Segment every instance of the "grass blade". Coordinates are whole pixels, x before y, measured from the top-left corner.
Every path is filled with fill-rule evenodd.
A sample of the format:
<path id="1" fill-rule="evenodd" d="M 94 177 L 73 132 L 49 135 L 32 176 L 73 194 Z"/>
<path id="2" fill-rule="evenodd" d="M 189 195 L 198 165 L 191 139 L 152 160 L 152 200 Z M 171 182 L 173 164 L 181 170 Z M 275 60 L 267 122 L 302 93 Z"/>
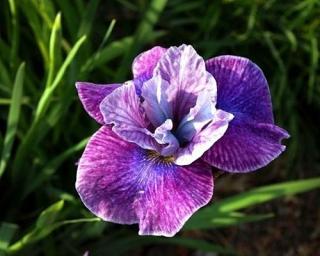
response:
<path id="1" fill-rule="evenodd" d="M 8 160 L 10 157 L 12 147 L 15 137 L 17 130 L 21 107 L 22 101 L 23 90 L 23 86 L 25 71 L 25 65 L 23 62 L 18 69 L 15 80 L 12 94 L 11 101 L 8 118 L 7 125 L 6 135 L 5 135 L 3 148 L 0 163 L 0 177 L 2 176 L 7 165 Z"/>
<path id="2" fill-rule="evenodd" d="M 0 228 L 0 256 L 5 255 L 4 253 L 7 249 L 14 235 L 18 228 L 19 227 L 15 224 L 10 223 L 2 222 Z"/>
<path id="3" fill-rule="evenodd" d="M 226 199 L 216 203 L 211 206 L 199 211 L 193 218 L 198 219 L 204 218 L 209 214 L 213 215 L 212 216 L 220 214 L 234 211 L 270 201 L 283 196 L 292 195 L 304 192 L 315 189 L 320 188 L 320 178 L 313 178 L 297 181 L 287 182 L 266 186 L 254 189 Z"/>
<path id="4" fill-rule="evenodd" d="M 82 36 L 75 44 L 66 58 L 59 70 L 56 77 L 50 86 L 47 88 L 45 90 L 41 97 L 36 111 L 35 120 L 38 120 L 41 116 L 46 110 L 47 106 L 49 105 L 50 99 L 53 93 L 54 92 L 64 76 L 65 73 L 67 69 L 71 63 L 74 59 L 79 49 L 86 39 L 86 36 Z"/>
<path id="5" fill-rule="evenodd" d="M 56 65 L 56 57 L 58 54 L 58 43 L 59 35 L 61 31 L 61 15 L 62 14 L 58 13 L 53 24 L 50 38 L 49 53 L 49 67 L 48 76 L 46 84 L 46 88 L 52 84 L 52 81 Z"/>

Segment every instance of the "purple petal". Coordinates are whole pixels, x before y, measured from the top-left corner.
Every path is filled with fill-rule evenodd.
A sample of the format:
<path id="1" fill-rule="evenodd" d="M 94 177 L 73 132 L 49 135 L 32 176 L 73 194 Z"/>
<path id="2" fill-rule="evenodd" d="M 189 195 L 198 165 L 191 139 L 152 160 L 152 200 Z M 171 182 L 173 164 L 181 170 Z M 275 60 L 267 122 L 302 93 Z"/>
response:
<path id="1" fill-rule="evenodd" d="M 194 107 L 190 109 L 189 113 L 182 119 L 177 129 L 176 134 L 180 141 L 184 141 L 186 142 L 191 141 L 195 134 L 196 134 L 215 117 L 217 111 L 215 107 L 216 102 L 215 101 L 215 95 L 210 95 L 210 91 L 205 90 L 200 92 L 197 98 L 196 103 Z"/>
<path id="2" fill-rule="evenodd" d="M 159 76 L 155 76 L 143 84 L 141 96 L 145 99 L 142 104 L 145 110 L 147 116 L 151 123 L 156 127 L 160 126 L 165 120 L 173 118 L 171 105 L 168 101 L 168 90 L 170 90 L 170 84 Z"/>
<path id="3" fill-rule="evenodd" d="M 178 166 L 156 157 L 132 143 L 126 142 L 112 132 L 110 128 L 103 126 L 90 140 L 80 160 L 77 173 L 76 188 L 82 200 L 89 210 L 104 220 L 125 224 L 139 223 L 139 235 L 157 235 L 172 236 L 179 231 L 187 219 L 197 210 L 209 202 L 212 196 L 213 188 L 213 179 L 210 166 L 202 162 L 196 162 L 187 167 Z"/>
<path id="4" fill-rule="evenodd" d="M 285 150 L 285 146 L 281 144 L 281 140 L 289 137 L 288 133 L 283 129 L 272 124 L 252 122 L 246 122 L 242 120 L 237 120 L 235 117 L 235 120 L 231 122 L 225 135 L 204 154 L 203 159 L 212 165 L 223 170 L 231 172 L 249 172 L 265 166 L 281 154 Z"/>
<path id="5" fill-rule="evenodd" d="M 77 82 L 76 85 L 79 97 L 85 109 L 90 116 L 95 119 L 98 123 L 103 124 L 103 118 L 99 108 L 99 106 L 103 99 L 108 95 L 114 90 L 120 86 L 122 85 L 120 84 L 98 84 L 83 82 Z"/>
<path id="6" fill-rule="evenodd" d="M 133 170 L 136 160 L 139 156 L 138 148 L 135 144 L 124 141 L 111 131 L 108 126 L 103 126 L 91 137 L 79 162 L 77 173 L 76 188 L 83 202 L 90 211 L 104 220 L 122 224 L 129 224 L 138 223 L 138 218 L 133 206 L 136 196 L 138 183 L 136 179 L 133 175 Z"/>
<path id="7" fill-rule="evenodd" d="M 201 131 L 196 134 L 193 138 L 191 142 L 185 147 L 179 148 L 177 152 L 174 156 L 175 156 L 175 163 L 179 165 L 188 165 L 201 157 L 207 150 L 211 148 L 214 143 L 219 142 L 218 140 L 222 138 L 226 131 L 228 127 L 229 122 L 233 119 L 233 115 L 229 113 L 222 110 L 217 110 L 214 117 L 210 123 Z"/>
<path id="8" fill-rule="evenodd" d="M 212 91 L 212 95 L 216 95 L 216 82 L 212 75 L 206 71 L 205 62 L 196 52 L 192 46 L 183 45 L 179 47 L 170 47 L 163 56 L 162 56 L 154 70 L 154 76 L 158 75 L 169 83 L 171 87 L 167 90 L 168 100 L 172 107 L 174 119 L 175 122 L 179 122 L 189 111 L 196 103 L 197 96 L 202 91 L 206 89 Z"/>
<path id="9" fill-rule="evenodd" d="M 147 128 L 150 124 L 146 117 L 143 109 L 140 104 L 140 100 L 136 93 L 134 84 L 131 80 L 115 90 L 110 94 L 102 101 L 100 105 L 100 109 L 104 119 L 104 124 L 112 124 L 114 125 L 112 129 L 116 134 L 126 141 L 133 142 L 143 148 L 153 150 L 158 150 L 158 145 L 155 141 L 150 132 Z"/>
<path id="10" fill-rule="evenodd" d="M 255 64 L 249 60 L 250 59 L 234 56 L 219 56 L 206 61 L 206 68 L 214 77 L 216 79 L 218 92 L 217 97 L 217 108 L 222 109 L 237 116 L 241 113 L 241 117 L 248 118 L 263 123 L 273 123 L 272 104 L 268 84 L 262 70 Z"/>
<path id="11" fill-rule="evenodd" d="M 161 58 L 166 51 L 166 49 L 158 46 L 156 46 L 151 49 L 140 54 L 134 59 L 132 66 L 132 70 L 134 77 L 135 78 L 136 78 L 142 75 L 146 75 L 151 76 L 152 72 L 160 58 Z"/>
<path id="12" fill-rule="evenodd" d="M 247 172 L 255 170 L 264 166 L 277 157 L 286 148 L 281 144 L 281 140 L 289 137 L 287 132 L 273 124 L 272 106 L 268 84 L 260 68 L 248 59 L 234 56 L 222 56 L 211 59 L 206 62 L 207 69 L 216 79 L 218 92 L 217 107 L 235 115 L 235 118 L 230 124 L 228 129 L 224 136 L 205 153 L 203 159 L 212 165 L 223 170 L 231 172 Z"/>
<path id="13" fill-rule="evenodd" d="M 161 150 L 160 152 L 162 156 L 169 156 L 174 154 L 179 147 L 179 142 L 176 138 L 171 132 L 173 128 L 173 123 L 171 119 L 167 119 L 163 124 L 156 128 L 156 129 L 153 136 L 158 143 L 162 145 L 165 145 Z"/>

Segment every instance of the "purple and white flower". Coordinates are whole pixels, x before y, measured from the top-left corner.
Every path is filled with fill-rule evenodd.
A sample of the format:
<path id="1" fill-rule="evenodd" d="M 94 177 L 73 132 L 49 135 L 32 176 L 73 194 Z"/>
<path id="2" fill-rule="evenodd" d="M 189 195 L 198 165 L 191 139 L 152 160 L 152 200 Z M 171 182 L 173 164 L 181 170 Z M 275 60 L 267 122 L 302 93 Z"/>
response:
<path id="1" fill-rule="evenodd" d="M 212 166 L 231 173 L 242 173 L 252 171 L 264 166 L 284 152 L 285 146 L 281 144 L 281 139 L 290 137 L 287 132 L 274 124 L 270 94 L 267 82 L 259 67 L 246 58 L 234 56 L 220 56 L 205 61 L 191 46 L 183 45 L 169 48 L 155 47 L 137 56 L 133 63 L 133 79 L 122 84 L 113 84 L 99 85 L 83 82 L 76 83 L 80 99 L 86 111 L 102 126 L 91 138 L 79 162 L 76 183 L 76 188 L 83 202 L 90 211 L 104 220 L 124 224 L 139 223 L 139 235 L 155 235 L 172 236 L 176 234 L 192 214 L 211 200 L 213 192 L 213 183 Z"/>

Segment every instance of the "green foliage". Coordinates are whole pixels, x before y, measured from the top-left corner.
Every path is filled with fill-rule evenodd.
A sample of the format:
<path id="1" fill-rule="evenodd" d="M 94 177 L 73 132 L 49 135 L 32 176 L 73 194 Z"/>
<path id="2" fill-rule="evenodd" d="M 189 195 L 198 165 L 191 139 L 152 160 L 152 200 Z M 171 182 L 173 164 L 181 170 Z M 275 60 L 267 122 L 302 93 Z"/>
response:
<path id="1" fill-rule="evenodd" d="M 2 153 L 0 163 L 0 222 L 0 255 L 82 255 L 88 249 L 92 255 L 126 255 L 130 251 L 152 245 L 170 245 L 223 254 L 233 254 L 234 250 L 213 243 L 196 236 L 189 236 L 190 232 L 221 228 L 258 221 L 268 223 L 268 219 L 274 217 L 272 212 L 256 214 L 254 206 L 279 198 L 320 188 L 320 178 L 304 179 L 319 174 L 320 134 L 315 118 L 320 110 L 320 74 L 319 69 L 320 1 L 240 1 L 221 0 L 217 1 L 167 0 L 138 1 L 116 0 L 112 1 L 82 0 L 67 1 L 63 0 L 0 0 L 0 149 Z M 259 187 L 221 200 L 214 200 L 213 204 L 202 209 L 188 221 L 180 235 L 174 238 L 140 237 L 136 235 L 136 229 L 106 223 L 92 216 L 81 203 L 74 188 L 76 164 L 91 134 L 97 129 L 97 124 L 85 114 L 77 98 L 74 83 L 79 80 L 101 83 L 125 81 L 130 78 L 131 63 L 135 55 L 153 45 L 176 45 L 189 42 L 205 57 L 224 54 L 243 55 L 253 60 L 263 69 L 270 84 L 277 123 L 289 130 L 292 137 L 288 143 L 288 151 L 278 160 L 259 174 L 260 178 L 271 172 L 278 172 L 277 181 L 299 179 L 299 180 Z M 224 181 L 217 178 L 216 183 Z"/>

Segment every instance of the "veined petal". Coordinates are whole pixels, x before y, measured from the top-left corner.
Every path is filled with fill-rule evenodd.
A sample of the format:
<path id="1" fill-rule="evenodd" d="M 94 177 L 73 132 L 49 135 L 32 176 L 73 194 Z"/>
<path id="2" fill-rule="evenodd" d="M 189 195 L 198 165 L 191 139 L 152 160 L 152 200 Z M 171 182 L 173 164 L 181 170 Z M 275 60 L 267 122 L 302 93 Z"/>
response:
<path id="1" fill-rule="evenodd" d="M 168 91 L 170 88 L 170 84 L 165 80 L 164 80 L 158 75 L 145 82 L 143 86 L 141 95 L 144 100 L 142 105 L 145 110 L 147 116 L 151 123 L 156 127 L 160 126 L 165 120 L 173 118 L 172 111 L 172 107 L 168 101 Z"/>
<path id="2" fill-rule="evenodd" d="M 281 144 L 281 140 L 289 137 L 288 132 L 277 126 L 272 124 L 260 123 L 234 119 L 231 123 L 225 135 L 204 154 L 203 159 L 214 166 L 223 170 L 231 172 L 249 172 L 265 166 L 281 154 L 285 150 L 285 146 Z"/>
<path id="3" fill-rule="evenodd" d="M 163 124 L 156 128 L 156 129 L 153 136 L 158 143 L 165 146 L 161 149 L 160 153 L 161 155 L 166 156 L 173 155 L 179 147 L 179 142 L 176 138 L 172 133 L 173 125 L 173 123 L 171 119 L 167 119 Z"/>
<path id="4" fill-rule="evenodd" d="M 261 69 L 255 64 L 246 58 L 235 56 L 227 55 L 213 58 L 206 61 L 206 68 L 214 77 L 216 79 L 218 92 L 217 97 L 217 108 L 222 109 L 237 116 L 240 116 L 247 119 L 248 118 L 255 121 L 265 123 L 273 123 L 273 118 L 271 98 L 267 81 Z"/>
<path id="5" fill-rule="evenodd" d="M 91 138 L 79 162 L 76 184 L 76 188 L 82 200 L 89 210 L 104 220 L 125 224 L 139 223 L 139 235 L 155 235 L 172 236 L 178 232 L 189 217 L 197 210 L 209 202 L 213 192 L 213 178 L 209 165 L 203 162 L 196 162 L 189 166 L 178 166 L 174 164 L 153 156 L 133 143 L 122 140 L 109 127 L 104 126 Z"/>
<path id="6" fill-rule="evenodd" d="M 135 143 L 141 147 L 146 149 L 155 150 L 159 151 L 158 145 L 147 128 L 150 124 L 146 117 L 143 109 L 140 104 L 140 100 L 136 93 L 134 84 L 131 80 L 115 90 L 102 101 L 100 105 L 100 109 L 104 119 L 104 124 L 112 124 L 114 125 L 112 129 L 115 133 L 126 141 Z"/>
<path id="7" fill-rule="evenodd" d="M 133 176 L 133 169 L 139 156 L 138 146 L 132 143 L 126 142 L 119 137 L 107 126 L 103 126 L 92 136 L 87 145 L 84 152 L 79 161 L 77 173 L 76 188 L 82 201 L 90 211 L 105 221 L 109 221 L 122 224 L 129 224 L 138 223 L 138 219 L 133 204 L 139 190 L 137 176 Z"/>
<path id="8" fill-rule="evenodd" d="M 282 129 L 274 125 L 271 99 L 268 85 L 264 75 L 260 68 L 249 60 L 245 58 L 233 56 L 221 56 L 208 60 L 206 63 L 207 70 L 214 76 L 217 82 L 218 93 L 217 102 L 217 108 L 227 111 L 235 116 L 224 136 L 205 153 L 203 159 L 212 165 L 223 170 L 231 172 L 246 172 L 255 170 L 264 166 L 277 157 L 285 148 L 281 143 L 282 139 L 289 137 L 288 133 Z"/>
<path id="9" fill-rule="evenodd" d="M 183 45 L 179 47 L 170 47 L 160 59 L 155 68 L 153 75 L 156 76 L 160 76 L 170 84 L 170 86 L 167 90 L 167 96 L 173 112 L 174 121 L 179 122 L 189 111 L 195 104 L 199 93 L 204 90 L 213 91 L 209 94 L 213 96 L 213 101 L 215 101 L 216 93 L 216 83 L 214 78 L 206 69 L 204 60 L 198 55 L 192 46 Z"/>
<path id="10" fill-rule="evenodd" d="M 95 119 L 98 123 L 103 124 L 103 117 L 100 111 L 100 110 L 99 106 L 103 99 L 108 95 L 114 90 L 120 86 L 122 85 L 120 84 L 97 84 L 85 82 L 77 82 L 76 85 L 79 97 L 85 109 L 90 116 Z"/>
<path id="11" fill-rule="evenodd" d="M 156 46 L 151 49 L 140 54 L 134 59 L 132 66 L 132 70 L 134 77 L 135 78 L 140 76 L 143 75 L 151 76 L 152 73 L 154 68 L 159 60 L 163 55 L 165 53 L 166 49 L 159 46 Z"/>
<path id="12" fill-rule="evenodd" d="M 222 110 L 217 110 L 213 119 L 204 129 L 199 132 L 193 137 L 192 141 L 188 143 L 186 147 L 179 148 L 176 154 L 174 155 L 175 159 L 175 163 L 179 165 L 188 165 L 198 159 L 220 139 L 224 136 L 225 133 L 228 128 L 229 122 L 233 119 L 233 115 L 229 113 Z"/>
<path id="13" fill-rule="evenodd" d="M 215 117 L 217 111 L 215 107 L 216 102 L 212 101 L 212 95 L 210 95 L 210 91 L 205 90 L 200 92 L 197 99 L 196 104 L 193 108 L 191 108 L 189 113 L 183 118 L 178 127 L 176 134 L 179 139 L 179 141 L 183 142 L 187 142 L 191 141 L 194 136 L 206 125 Z"/>

